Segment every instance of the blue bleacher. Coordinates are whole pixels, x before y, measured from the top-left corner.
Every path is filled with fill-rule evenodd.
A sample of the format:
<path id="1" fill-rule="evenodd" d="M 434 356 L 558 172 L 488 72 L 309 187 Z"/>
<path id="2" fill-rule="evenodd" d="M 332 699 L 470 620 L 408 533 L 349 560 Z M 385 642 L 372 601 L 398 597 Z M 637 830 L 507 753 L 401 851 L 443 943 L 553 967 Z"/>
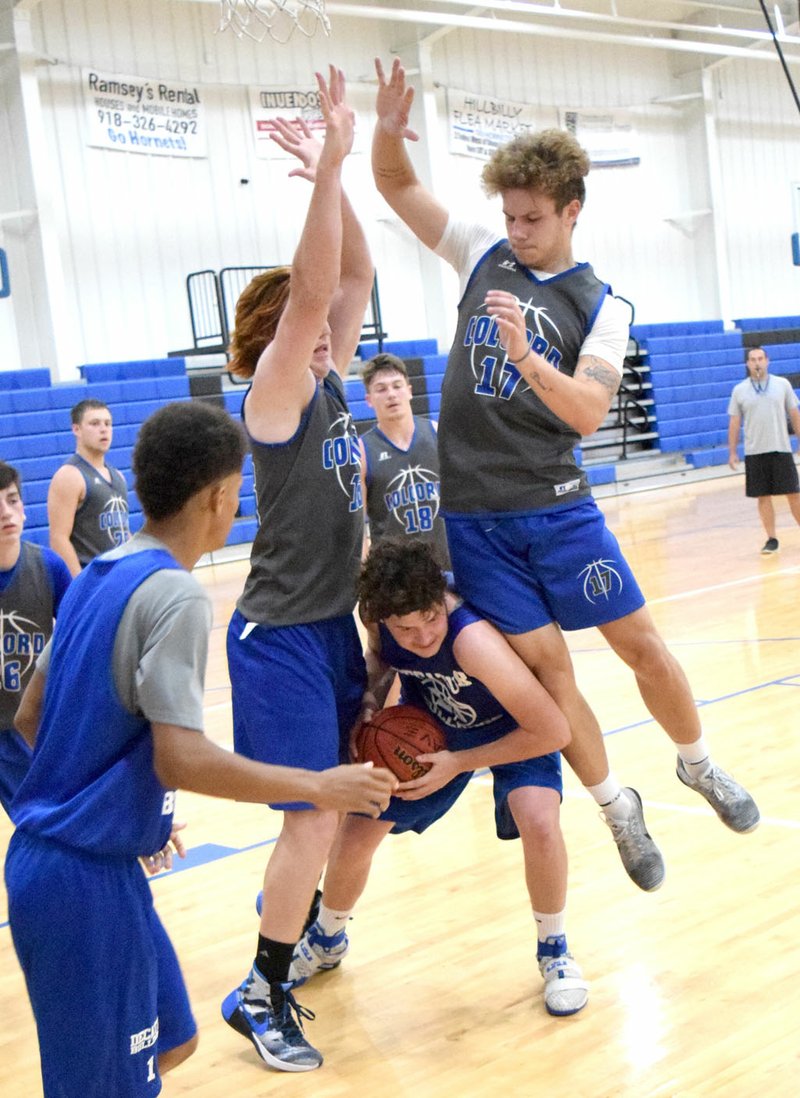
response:
<path id="1" fill-rule="evenodd" d="M 384 340 L 382 349 L 383 353 L 392 353 L 404 359 L 419 358 L 437 354 L 438 346 L 435 339 L 422 339 L 418 340 L 408 340 L 392 341 Z M 359 344 L 356 352 L 357 356 L 365 362 L 379 353 L 378 341 L 367 341 Z"/>
<path id="2" fill-rule="evenodd" d="M 168 401 L 192 399 L 184 359 L 172 358 L 131 362 L 88 364 L 81 368 L 83 381 L 52 384 L 49 370 L 41 368 L 0 372 L 0 457 L 14 465 L 22 477 L 26 516 L 25 539 L 41 544 L 48 544 L 46 499 L 52 475 L 74 451 L 75 440 L 71 429 L 70 409 L 83 399 L 97 399 L 109 405 L 114 419 L 114 444 L 108 455 L 109 462 L 120 469 L 130 486 L 132 451 L 140 425 L 147 417 Z M 252 519 L 234 525 L 228 543 L 248 542 L 252 537 Z M 255 508 L 252 498 L 252 472 L 244 486 L 240 514 L 253 515 Z M 141 527 L 143 518 L 135 492 L 129 490 L 131 528 L 135 531 Z"/>
<path id="3" fill-rule="evenodd" d="M 12 390 L 42 388 L 49 387 L 51 383 L 50 370 L 44 367 L 31 368 L 5 371 L 0 371 L 0 390 Z"/>
<path id="4" fill-rule="evenodd" d="M 107 381 L 119 381 L 139 379 L 149 379 L 168 376 L 184 376 L 186 371 L 186 359 L 181 357 L 170 358 L 102 363 L 85 364 L 79 367 L 79 373 L 87 383 Z"/>
<path id="5" fill-rule="evenodd" d="M 741 318 L 734 321 L 737 328 L 741 331 L 765 331 L 785 329 L 800 329 L 800 316 L 794 315 L 773 317 Z"/>

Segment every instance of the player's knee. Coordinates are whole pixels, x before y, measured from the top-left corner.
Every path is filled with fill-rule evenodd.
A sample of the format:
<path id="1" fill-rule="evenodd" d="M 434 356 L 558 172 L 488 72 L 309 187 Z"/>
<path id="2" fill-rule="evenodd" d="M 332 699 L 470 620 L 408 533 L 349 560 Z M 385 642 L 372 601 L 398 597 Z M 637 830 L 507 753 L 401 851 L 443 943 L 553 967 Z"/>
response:
<path id="1" fill-rule="evenodd" d="M 557 792 L 537 789 L 537 796 L 531 796 L 531 787 L 524 787 L 509 793 L 508 804 L 512 815 L 523 840 L 526 844 L 547 845 L 560 839 L 559 798 Z"/>
<path id="2" fill-rule="evenodd" d="M 199 1034 L 196 1032 L 189 1040 L 174 1048 L 159 1054 L 158 1059 L 159 1075 L 163 1075 L 185 1061 L 194 1054 L 198 1046 L 199 1040 Z"/>

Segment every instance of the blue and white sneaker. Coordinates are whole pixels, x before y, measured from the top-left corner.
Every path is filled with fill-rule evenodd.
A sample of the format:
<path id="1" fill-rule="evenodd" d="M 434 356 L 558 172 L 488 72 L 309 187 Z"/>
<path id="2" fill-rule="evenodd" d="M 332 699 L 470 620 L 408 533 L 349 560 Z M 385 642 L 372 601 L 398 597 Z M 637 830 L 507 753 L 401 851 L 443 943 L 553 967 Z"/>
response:
<path id="1" fill-rule="evenodd" d="M 251 1040 L 262 1060 L 270 1067 L 286 1072 L 300 1072 L 314 1070 L 323 1064 L 323 1056 L 306 1039 L 302 1030 L 303 1019 L 314 1020 L 314 1013 L 298 1004 L 291 993 L 290 985 L 273 985 L 272 991 L 251 971 L 244 982 L 227 996 L 221 1005 L 222 1016 L 234 1030 Z M 272 998 L 283 1000 L 280 1008 L 273 1006 Z M 258 985 L 265 989 L 259 993 Z"/>
<path id="2" fill-rule="evenodd" d="M 317 973 L 337 968 L 349 951 L 349 939 L 344 929 L 331 936 L 324 935 L 318 923 L 313 922 L 295 948 L 289 972 L 289 985 L 294 988 L 301 986 Z"/>
<path id="3" fill-rule="evenodd" d="M 566 940 L 562 937 L 556 938 L 548 938 L 547 943 L 540 943 L 537 959 L 540 971 L 545 980 L 544 993 L 545 1006 L 549 1014 L 556 1016 L 566 1016 L 574 1014 L 584 1008 L 588 1001 L 588 984 L 584 979 L 580 967 L 566 948 Z"/>

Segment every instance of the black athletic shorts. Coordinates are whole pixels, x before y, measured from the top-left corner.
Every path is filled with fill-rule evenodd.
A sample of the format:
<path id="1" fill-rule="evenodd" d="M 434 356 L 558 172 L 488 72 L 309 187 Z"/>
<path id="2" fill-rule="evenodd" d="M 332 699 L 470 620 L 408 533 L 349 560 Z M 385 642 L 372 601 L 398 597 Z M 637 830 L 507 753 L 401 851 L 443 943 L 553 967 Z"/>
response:
<path id="1" fill-rule="evenodd" d="M 757 497 L 794 494 L 800 492 L 800 482 L 794 460 L 793 454 L 784 452 L 771 452 L 761 454 L 745 456 L 746 497 Z"/>

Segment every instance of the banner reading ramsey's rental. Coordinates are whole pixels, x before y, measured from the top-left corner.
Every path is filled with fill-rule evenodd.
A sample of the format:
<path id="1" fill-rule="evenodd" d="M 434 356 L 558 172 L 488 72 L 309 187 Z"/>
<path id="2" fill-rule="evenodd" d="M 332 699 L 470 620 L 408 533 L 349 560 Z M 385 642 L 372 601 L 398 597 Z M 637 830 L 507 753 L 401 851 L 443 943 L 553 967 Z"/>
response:
<path id="1" fill-rule="evenodd" d="M 184 157 L 203 158 L 207 156 L 207 138 L 204 112 L 199 89 L 195 86 L 131 76 L 102 74 L 92 69 L 83 69 L 82 74 L 84 97 L 87 113 L 88 142 L 91 146 L 128 152 Z"/>
<path id="2" fill-rule="evenodd" d="M 483 94 L 448 88 L 447 97 L 449 132 L 449 148 L 452 153 L 488 160 L 495 149 L 522 133 L 542 128 L 538 108 L 525 104 Z"/>

